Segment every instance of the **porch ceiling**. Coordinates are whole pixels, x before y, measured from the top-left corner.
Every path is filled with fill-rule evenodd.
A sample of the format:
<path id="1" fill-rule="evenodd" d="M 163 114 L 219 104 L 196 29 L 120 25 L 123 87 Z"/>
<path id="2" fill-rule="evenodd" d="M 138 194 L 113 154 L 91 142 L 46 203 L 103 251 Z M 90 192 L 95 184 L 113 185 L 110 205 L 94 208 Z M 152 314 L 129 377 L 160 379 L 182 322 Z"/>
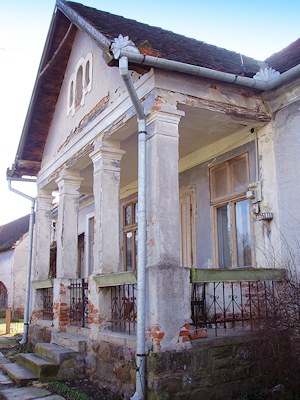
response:
<path id="1" fill-rule="evenodd" d="M 239 131 L 247 126 L 253 127 L 253 123 L 237 119 L 224 113 L 189 106 L 181 104 L 177 107 L 185 112 L 185 116 L 181 119 L 179 127 L 179 158 L 184 157 L 198 149 L 209 145 L 223 138 Z M 137 128 L 136 117 L 133 117 L 110 138 L 122 140 L 121 148 L 127 152 L 123 157 L 121 163 L 121 187 L 128 185 L 132 182 L 137 180 Z M 84 179 L 84 186 L 92 186 L 92 167 L 91 165 L 80 173 Z"/>

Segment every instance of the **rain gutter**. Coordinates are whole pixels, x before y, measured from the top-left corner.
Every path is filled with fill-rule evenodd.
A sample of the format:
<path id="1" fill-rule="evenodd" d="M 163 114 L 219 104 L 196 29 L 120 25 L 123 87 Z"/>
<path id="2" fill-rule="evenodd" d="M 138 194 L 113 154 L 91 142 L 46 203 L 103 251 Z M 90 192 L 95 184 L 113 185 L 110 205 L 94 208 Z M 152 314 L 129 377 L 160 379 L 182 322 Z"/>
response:
<path id="1" fill-rule="evenodd" d="M 146 66 L 174 71 L 216 80 L 236 85 L 252 88 L 263 91 L 267 91 L 275 88 L 280 85 L 300 76 L 300 64 L 281 74 L 270 80 L 266 81 L 237 75 L 230 73 L 223 72 L 199 66 L 166 59 L 142 54 L 127 50 L 120 50 L 120 57 L 127 57 L 129 62 Z"/>
<path id="2" fill-rule="evenodd" d="M 24 330 L 22 339 L 19 344 L 24 344 L 28 342 L 29 321 L 30 299 L 31 277 L 32 262 L 33 246 L 33 240 L 34 218 L 35 205 L 36 199 L 12 187 L 11 184 L 12 181 L 35 182 L 35 180 L 31 179 L 13 178 L 7 177 L 9 190 L 31 201 L 31 209 L 29 223 L 29 236 L 27 264 L 26 275 L 25 303 L 24 308 Z"/>

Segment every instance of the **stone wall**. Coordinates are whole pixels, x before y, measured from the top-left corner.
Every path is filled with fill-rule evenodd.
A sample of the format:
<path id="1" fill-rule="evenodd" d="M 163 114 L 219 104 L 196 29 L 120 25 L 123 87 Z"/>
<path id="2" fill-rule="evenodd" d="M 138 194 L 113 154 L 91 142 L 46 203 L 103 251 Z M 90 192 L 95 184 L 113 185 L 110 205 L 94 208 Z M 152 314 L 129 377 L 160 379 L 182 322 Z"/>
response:
<path id="1" fill-rule="evenodd" d="M 255 349 L 253 338 L 246 336 L 236 336 L 223 338 L 207 339 L 201 339 L 193 341 L 191 350 L 176 352 L 153 353 L 148 356 L 147 360 L 148 382 L 148 400 L 164 399 L 177 400 L 181 399 L 198 400 L 228 400 L 239 393 L 248 386 L 251 381 L 255 376 Z"/>
<path id="2" fill-rule="evenodd" d="M 253 335 L 240 335 L 192 340 L 190 349 L 178 351 L 170 351 L 148 352 L 147 359 L 148 400 L 228 400 L 242 392 L 260 377 L 261 373 L 255 352 L 259 348 Z M 81 372 L 85 371 L 85 376 L 99 386 L 108 388 L 118 395 L 122 395 L 127 400 L 133 395 L 135 388 L 135 348 L 126 345 L 122 346 L 119 342 L 111 343 L 106 340 L 102 341 L 94 341 L 88 340 L 86 357 L 80 360 L 80 368 Z M 30 340 L 32 344 L 50 340 L 50 329 L 30 326 Z"/>
<path id="3" fill-rule="evenodd" d="M 135 350 L 128 347 L 123 347 L 116 344 L 106 342 L 94 341 L 88 348 L 87 356 L 85 362 L 86 374 L 93 383 L 98 384 L 103 387 L 108 387 L 109 389 L 117 394 L 122 394 L 124 399 L 129 399 L 134 392 L 135 384 Z"/>

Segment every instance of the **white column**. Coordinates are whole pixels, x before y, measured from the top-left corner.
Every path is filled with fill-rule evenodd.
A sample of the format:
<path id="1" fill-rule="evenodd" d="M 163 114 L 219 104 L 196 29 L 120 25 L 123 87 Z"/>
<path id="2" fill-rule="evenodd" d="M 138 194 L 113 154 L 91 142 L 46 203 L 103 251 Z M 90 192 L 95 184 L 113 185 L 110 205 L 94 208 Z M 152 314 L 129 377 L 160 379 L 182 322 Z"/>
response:
<path id="1" fill-rule="evenodd" d="M 82 180 L 78 171 L 64 170 L 60 173 L 60 177 L 56 180 L 59 190 L 58 221 L 57 222 L 57 278 L 76 278 L 78 251 L 77 247 L 78 243 L 78 211 L 80 192 L 79 190 Z"/>
<path id="2" fill-rule="evenodd" d="M 118 148 L 118 144 L 114 147 L 106 145 L 103 142 L 90 156 L 93 162 L 94 170 L 94 181 L 93 186 L 95 205 L 95 229 L 94 252 L 94 274 L 99 274 L 117 272 L 119 267 L 119 260 L 120 250 L 119 243 L 120 237 L 119 228 L 119 200 L 120 178 L 120 162 L 122 157 L 125 152 Z"/>
<path id="3" fill-rule="evenodd" d="M 39 190 L 37 200 L 36 212 L 35 221 L 35 249 L 36 247 L 35 256 L 35 269 L 34 280 L 43 280 L 49 278 L 49 271 L 51 231 L 51 216 L 52 204 L 53 198 L 51 190 L 47 190 Z"/>
<path id="4" fill-rule="evenodd" d="M 147 332 L 148 345 L 155 351 L 163 351 L 171 348 L 189 345 L 189 337 L 182 334 L 189 328 L 190 316 L 190 284 L 189 269 L 180 267 L 180 229 L 178 164 L 179 158 L 179 123 L 184 112 L 171 108 L 165 108 L 152 113 L 147 120 L 147 132 L 148 136 L 147 145 L 147 223 Z"/>
<path id="5" fill-rule="evenodd" d="M 148 234 L 147 238 L 148 242 L 148 266 L 156 265 L 165 265 L 180 266 L 180 232 L 179 209 L 179 188 L 178 165 L 179 156 L 178 147 L 179 138 L 178 127 L 179 122 L 184 113 L 183 111 L 175 110 L 169 110 L 167 111 L 157 111 L 151 114 L 147 120 L 147 132 L 148 136 L 147 145 L 147 218 Z"/>

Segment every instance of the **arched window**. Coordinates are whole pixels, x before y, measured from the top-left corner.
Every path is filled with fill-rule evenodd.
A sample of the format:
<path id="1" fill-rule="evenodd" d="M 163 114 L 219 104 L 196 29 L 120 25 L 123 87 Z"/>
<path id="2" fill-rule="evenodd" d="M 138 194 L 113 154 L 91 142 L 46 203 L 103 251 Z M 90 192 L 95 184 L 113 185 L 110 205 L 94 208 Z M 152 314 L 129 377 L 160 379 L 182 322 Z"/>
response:
<path id="1" fill-rule="evenodd" d="M 70 77 L 68 88 L 67 116 L 71 113 L 74 115 L 76 110 L 84 105 L 85 97 L 86 94 L 91 91 L 92 85 L 92 53 L 88 53 L 86 57 L 79 60 L 76 66 L 75 71 Z"/>
<path id="2" fill-rule="evenodd" d="M 76 81 L 75 100 L 75 106 L 76 108 L 80 106 L 81 104 L 82 99 L 83 95 L 83 70 L 82 65 L 80 65 L 77 71 L 76 77 Z"/>

